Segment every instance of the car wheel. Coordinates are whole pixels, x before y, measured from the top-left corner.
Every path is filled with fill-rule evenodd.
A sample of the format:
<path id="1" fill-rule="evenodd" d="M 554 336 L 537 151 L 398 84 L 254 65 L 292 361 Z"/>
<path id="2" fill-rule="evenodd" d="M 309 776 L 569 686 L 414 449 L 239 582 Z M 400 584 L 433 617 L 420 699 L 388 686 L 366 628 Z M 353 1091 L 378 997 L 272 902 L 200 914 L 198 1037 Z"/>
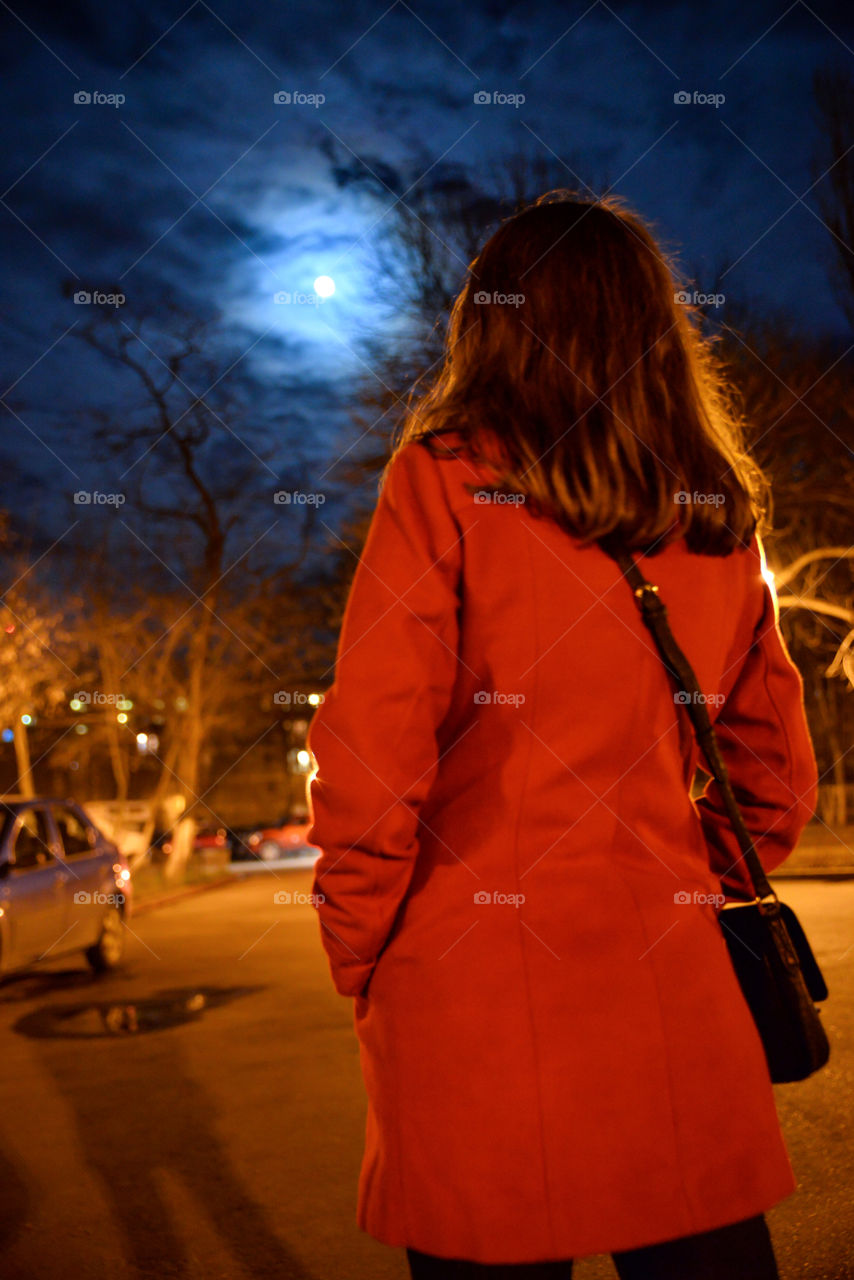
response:
<path id="1" fill-rule="evenodd" d="M 272 840 L 266 840 L 261 843 L 258 850 L 260 858 L 266 861 L 273 861 L 278 860 L 281 856 L 281 850 L 278 844 Z"/>
<path id="2" fill-rule="evenodd" d="M 97 942 L 85 952 L 89 963 L 96 972 L 107 972 L 113 970 L 120 964 L 124 950 L 124 925 L 121 911 L 117 906 L 110 906 L 104 915 L 101 926 L 101 931 Z"/>

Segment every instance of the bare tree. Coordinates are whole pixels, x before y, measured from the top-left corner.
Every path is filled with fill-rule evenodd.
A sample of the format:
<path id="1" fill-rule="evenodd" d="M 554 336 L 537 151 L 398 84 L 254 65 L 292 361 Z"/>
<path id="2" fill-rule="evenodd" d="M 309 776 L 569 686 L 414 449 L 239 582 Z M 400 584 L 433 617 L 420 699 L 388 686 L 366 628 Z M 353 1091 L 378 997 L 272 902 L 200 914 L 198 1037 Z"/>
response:
<path id="1" fill-rule="evenodd" d="M 854 559 L 850 495 L 854 487 L 854 418 L 850 406 L 850 368 L 834 343 L 810 340 L 783 322 L 768 321 L 745 331 L 724 325 L 724 354 L 740 395 L 754 453 L 772 482 L 773 530 L 766 540 L 769 567 L 774 571 L 784 633 L 805 681 L 806 704 L 823 780 L 820 802 L 822 816 L 829 822 L 843 822 L 847 811 L 847 785 L 851 772 L 851 704 Z"/>
<path id="2" fill-rule="evenodd" d="M 44 591 L 38 591 L 30 584 L 26 592 L 17 585 L 6 592 L 0 611 L 0 690 L 5 715 L 11 721 L 18 776 L 14 790 L 30 798 L 36 793 L 29 738 L 31 727 L 42 717 L 51 718 L 65 703 L 67 682 L 75 676 L 66 659 L 72 635 L 67 629 L 65 616 Z"/>
<path id="3" fill-rule="evenodd" d="M 272 495 L 279 487 L 271 443 L 252 423 L 251 401 L 240 381 L 228 377 L 215 323 L 203 323 L 174 304 L 163 304 L 156 316 L 143 314 L 130 323 L 114 312 L 100 311 L 76 335 L 113 365 L 137 394 L 128 396 L 128 410 L 121 421 L 108 414 L 95 424 L 93 439 L 104 452 L 125 467 L 120 476 L 133 495 L 121 522 L 128 542 L 134 542 L 149 555 L 147 592 L 157 601 L 144 627 L 139 627 L 141 603 L 123 618 L 124 638 L 103 636 L 98 645 L 102 672 L 168 696 L 173 714 L 157 795 L 173 789 L 183 798 L 183 817 L 177 829 L 168 873 L 180 877 L 192 847 L 203 785 L 203 756 L 209 732 L 222 721 L 222 710 L 251 669 L 255 682 L 275 683 L 276 671 L 249 638 L 252 606 L 272 577 L 281 576 L 282 538 L 272 548 L 265 538 L 280 523 Z M 293 574 L 305 553 L 308 538 L 293 529 L 292 545 L 298 548 L 288 568 Z M 101 606 L 100 629 L 110 627 L 110 603 Z M 119 762 L 118 789 L 126 784 Z M 136 621 L 137 643 L 128 645 Z M 114 744 L 111 754 L 118 764 L 121 756 Z"/>

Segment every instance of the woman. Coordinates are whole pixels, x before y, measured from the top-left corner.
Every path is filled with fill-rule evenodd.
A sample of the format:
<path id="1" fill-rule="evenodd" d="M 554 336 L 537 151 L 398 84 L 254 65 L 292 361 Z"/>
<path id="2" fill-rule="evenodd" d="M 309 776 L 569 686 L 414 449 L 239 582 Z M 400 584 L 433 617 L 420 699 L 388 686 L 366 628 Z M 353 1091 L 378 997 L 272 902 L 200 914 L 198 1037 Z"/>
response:
<path id="1" fill-rule="evenodd" d="M 407 1248 L 412 1277 L 570 1277 L 572 1257 L 611 1252 L 621 1276 L 767 1280 L 777 1274 L 763 1213 L 795 1190 L 760 1041 L 730 963 L 717 918 L 722 889 L 746 890 L 740 854 L 714 783 L 696 800 L 689 794 L 699 758 L 685 714 L 618 570 L 596 539 L 620 538 L 660 589 L 674 634 L 697 672 L 745 816 L 766 870 L 784 861 L 814 809 L 817 777 L 798 675 L 784 647 L 758 535 L 767 497 L 763 477 L 747 457 L 713 357 L 675 293 L 671 271 L 647 229 L 616 200 L 586 201 L 558 191 L 503 223 L 478 256 L 453 311 L 443 369 L 409 418 L 390 462 L 344 616 L 334 684 L 311 726 L 313 842 L 322 849 L 315 880 L 322 934 L 337 991 L 355 999 L 355 1024 L 369 1104 L 358 1225 L 384 1243 Z"/>

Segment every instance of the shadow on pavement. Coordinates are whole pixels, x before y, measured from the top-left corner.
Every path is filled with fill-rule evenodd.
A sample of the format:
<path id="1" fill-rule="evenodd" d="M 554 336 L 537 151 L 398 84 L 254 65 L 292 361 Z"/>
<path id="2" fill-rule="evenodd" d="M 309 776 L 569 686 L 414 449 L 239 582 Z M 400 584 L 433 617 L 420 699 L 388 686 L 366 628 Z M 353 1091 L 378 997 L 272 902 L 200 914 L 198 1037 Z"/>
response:
<path id="1" fill-rule="evenodd" d="M 236 998 L 252 994 L 260 987 L 169 989 L 140 1001 L 107 1000 L 42 1006 L 18 1019 L 14 1030 L 39 1042 L 39 1053 L 76 1122 L 80 1157 L 101 1183 L 114 1228 L 122 1238 L 124 1259 L 110 1258 L 107 1274 L 168 1277 L 200 1274 L 201 1259 L 196 1248 L 197 1223 L 204 1223 L 204 1235 L 216 1234 L 237 1266 L 231 1269 L 222 1255 L 217 1276 L 275 1276 L 279 1280 L 312 1280 L 311 1275 L 276 1234 L 264 1210 L 252 1198 L 215 1129 L 215 1106 L 198 1082 L 184 1070 L 182 1040 L 195 1021 Z M 74 1177 L 74 1168 L 56 1169 L 57 1178 Z M 173 1202 L 169 1188 L 180 1185 L 180 1200 Z M 288 1170 L 282 1169 L 282 1189 L 287 1190 Z M 11 1185 L 3 1178 L 5 1201 Z M 68 1039 L 79 1042 L 70 1053 Z M 5 1203 L 0 1219 L 8 1218 Z"/>
<path id="2" fill-rule="evenodd" d="M 17 1238 L 26 1220 L 31 1201 L 29 1188 L 20 1176 L 20 1171 L 16 1164 L 8 1158 L 0 1144 L 0 1186 L 2 1186 L 2 1212 L 0 1212 L 0 1250 L 5 1254 Z"/>
<path id="3" fill-rule="evenodd" d="M 0 1004 L 10 1004 L 32 1000 L 43 995 L 74 989 L 93 989 L 102 979 L 86 966 L 73 969 L 54 970 L 48 969 L 24 970 L 3 976 L 0 986 Z M 128 976 L 128 972 L 124 971 L 123 976 Z"/>

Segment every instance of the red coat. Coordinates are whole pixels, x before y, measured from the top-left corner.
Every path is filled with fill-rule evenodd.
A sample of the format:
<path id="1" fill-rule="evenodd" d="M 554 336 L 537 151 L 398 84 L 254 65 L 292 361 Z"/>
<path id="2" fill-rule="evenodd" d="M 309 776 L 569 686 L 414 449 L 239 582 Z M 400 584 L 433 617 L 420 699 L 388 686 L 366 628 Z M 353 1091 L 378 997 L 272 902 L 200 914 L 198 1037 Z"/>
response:
<path id="1" fill-rule="evenodd" d="M 377 507 L 346 609 L 334 684 L 310 726 L 310 745 L 317 761 L 309 839 L 322 849 L 314 884 L 324 941 L 337 991 L 352 997 L 369 1109 L 358 1205 L 358 1225 L 387 1244 L 488 1263 L 534 1261 L 624 1250 L 725 1225 L 768 1209 L 795 1190 L 761 1044 L 731 967 L 712 899 L 740 855 L 714 798 L 688 798 L 697 757 L 687 721 L 616 564 L 515 504 L 479 501 L 462 487 L 479 476 L 463 458 L 438 459 L 416 442 L 397 455 Z M 817 777 L 798 673 L 787 655 L 757 545 L 724 558 L 693 555 L 681 541 L 639 564 L 660 587 L 674 633 L 697 671 L 763 863 L 771 870 L 786 858 L 814 809 Z"/>

